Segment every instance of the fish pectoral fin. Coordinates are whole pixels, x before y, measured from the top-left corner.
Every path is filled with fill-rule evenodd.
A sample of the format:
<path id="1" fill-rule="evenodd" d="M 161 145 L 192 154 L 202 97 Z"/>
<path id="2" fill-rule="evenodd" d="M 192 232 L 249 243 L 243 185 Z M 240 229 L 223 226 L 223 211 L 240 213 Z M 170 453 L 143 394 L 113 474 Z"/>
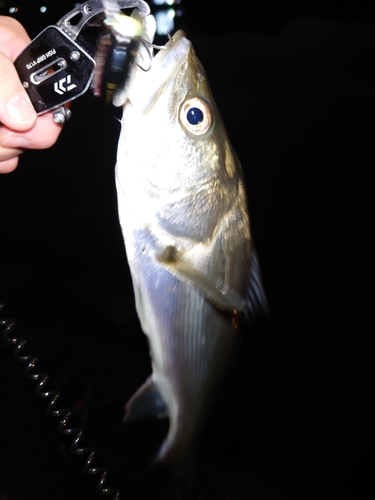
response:
<path id="1" fill-rule="evenodd" d="M 127 423 L 138 420 L 152 418 L 168 418 L 168 409 L 163 399 L 162 398 L 158 389 L 151 377 L 150 376 L 147 380 L 137 391 L 131 398 L 125 406 L 126 414 L 123 421 Z"/>
<path id="2" fill-rule="evenodd" d="M 181 281 L 192 287 L 200 290 L 201 292 L 214 306 L 223 311 L 236 311 L 240 312 L 244 310 L 246 306 L 246 300 L 239 295 L 235 290 L 223 282 L 220 278 L 214 279 L 209 278 L 194 268 L 181 258 L 177 249 L 172 246 L 167 246 L 161 254 L 157 255 L 157 259 L 166 269 L 170 273 Z"/>
<path id="3" fill-rule="evenodd" d="M 269 317 L 270 315 L 267 299 L 263 287 L 261 274 L 257 254 L 254 248 L 253 248 L 251 256 L 251 267 L 247 292 L 247 297 L 245 311 L 244 311 L 249 320 L 261 316 Z"/>

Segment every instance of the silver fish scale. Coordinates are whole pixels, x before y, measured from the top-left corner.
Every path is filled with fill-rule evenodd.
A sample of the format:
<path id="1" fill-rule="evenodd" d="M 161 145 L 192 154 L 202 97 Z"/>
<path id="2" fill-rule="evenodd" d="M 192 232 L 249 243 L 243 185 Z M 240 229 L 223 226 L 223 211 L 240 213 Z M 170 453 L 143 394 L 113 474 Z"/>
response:
<path id="1" fill-rule="evenodd" d="M 175 444 L 179 446 L 182 441 L 193 439 L 198 422 L 190 417 L 194 415 L 203 418 L 201 409 L 208 404 L 207 395 L 214 395 L 231 358 L 230 354 L 239 340 L 238 333 L 233 327 L 230 317 L 226 316 L 206 300 L 202 300 L 202 295 L 199 291 L 187 286 L 168 272 L 162 265 L 140 258 L 133 263 L 138 275 L 133 277 L 135 285 L 142 289 L 142 303 L 136 303 L 143 330 L 148 334 L 153 352 L 152 360 L 155 377 L 161 372 L 168 381 L 169 388 L 178 404 L 178 410 L 174 422 L 176 429 Z M 141 248 L 147 247 L 150 243 L 148 234 L 137 230 L 133 236 L 141 256 Z M 169 449 L 168 454 L 175 456 L 182 451 Z M 151 329 L 157 330 L 159 334 L 157 338 L 153 337 Z M 163 352 L 161 361 L 154 353 Z M 166 403 L 170 397 L 161 391 Z M 149 304 L 152 308 L 142 309 L 145 303 Z"/>
<path id="2" fill-rule="evenodd" d="M 138 73 L 128 88 L 128 101 L 124 106 L 123 127 L 119 142 L 116 180 L 120 221 L 133 280 L 137 310 L 143 330 L 148 337 L 153 370 L 151 378 L 140 388 L 127 404 L 128 420 L 146 416 L 169 416 L 170 424 L 168 434 L 159 451 L 158 459 L 171 462 L 174 468 L 186 468 L 218 388 L 239 342 L 240 333 L 235 327 L 236 311 L 255 311 L 265 302 L 253 252 L 242 171 L 236 155 L 231 146 L 201 66 L 190 43 L 179 31 L 165 49 L 157 54 L 149 73 Z M 188 127 L 186 109 L 190 106 L 202 106 L 212 126 L 200 134 Z M 167 406 L 167 413 L 162 407 L 158 394 Z M 248 297 L 253 301 L 249 308 Z"/>

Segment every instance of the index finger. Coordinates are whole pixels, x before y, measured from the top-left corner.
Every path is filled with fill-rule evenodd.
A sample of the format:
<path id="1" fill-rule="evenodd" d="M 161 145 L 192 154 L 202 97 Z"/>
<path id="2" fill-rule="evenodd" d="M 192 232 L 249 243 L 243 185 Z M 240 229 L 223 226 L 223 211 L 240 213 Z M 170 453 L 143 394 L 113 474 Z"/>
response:
<path id="1" fill-rule="evenodd" d="M 16 20 L 8 16 L 0 16 L 0 47 L 2 52 L 12 61 L 14 61 L 22 50 L 29 44 L 31 40 L 26 31 L 24 27 Z"/>

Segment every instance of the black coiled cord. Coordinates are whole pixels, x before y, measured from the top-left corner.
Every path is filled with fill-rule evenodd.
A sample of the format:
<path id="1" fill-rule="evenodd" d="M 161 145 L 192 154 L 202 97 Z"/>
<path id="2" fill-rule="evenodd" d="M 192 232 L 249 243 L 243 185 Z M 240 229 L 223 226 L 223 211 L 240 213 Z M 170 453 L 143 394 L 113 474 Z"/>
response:
<path id="1" fill-rule="evenodd" d="M 90 476 L 98 476 L 99 480 L 95 489 L 95 494 L 101 496 L 106 495 L 113 495 L 113 500 L 120 500 L 120 492 L 118 488 L 105 486 L 107 481 L 108 473 L 106 468 L 93 466 L 96 454 L 95 448 L 81 445 L 83 434 L 82 429 L 75 427 L 69 427 L 69 422 L 73 413 L 68 409 L 61 409 L 57 408 L 57 404 L 60 398 L 60 393 L 56 390 L 49 390 L 46 388 L 49 378 L 49 373 L 38 372 L 38 361 L 37 357 L 22 353 L 26 345 L 26 340 L 15 335 L 16 320 L 10 319 L 0 319 L 0 325 L 3 340 L 13 347 L 13 358 L 20 362 L 26 364 L 23 372 L 26 378 L 36 382 L 35 392 L 38 397 L 48 401 L 47 406 L 47 410 L 48 414 L 59 419 L 58 433 L 64 436 L 74 437 L 69 449 L 72 454 L 76 456 L 88 455 L 82 469 L 83 474 Z M 0 313 L 5 308 L 5 303 L 0 302 Z"/>

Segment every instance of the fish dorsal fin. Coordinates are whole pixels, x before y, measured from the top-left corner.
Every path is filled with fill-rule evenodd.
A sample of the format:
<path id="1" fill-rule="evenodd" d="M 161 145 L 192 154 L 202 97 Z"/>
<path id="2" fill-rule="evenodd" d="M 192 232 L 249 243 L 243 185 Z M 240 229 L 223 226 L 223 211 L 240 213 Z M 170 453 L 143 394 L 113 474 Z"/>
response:
<path id="1" fill-rule="evenodd" d="M 164 418 L 168 417 L 168 409 L 156 385 L 150 376 L 131 398 L 125 406 L 126 414 L 124 418 L 124 422 L 130 422 L 143 419 L 154 418 Z"/>
<path id="2" fill-rule="evenodd" d="M 269 316 L 269 309 L 267 299 L 264 291 L 257 253 L 253 247 L 251 255 L 251 264 L 248 288 L 247 291 L 247 298 L 245 312 L 248 319 L 251 319 L 260 316 Z"/>
<path id="3" fill-rule="evenodd" d="M 194 288 L 198 288 L 203 294 L 214 306 L 223 311 L 231 311 L 235 310 L 239 312 L 243 311 L 246 307 L 246 300 L 232 288 L 223 282 L 220 278 L 214 279 L 210 279 L 187 263 L 181 258 L 180 254 L 176 248 L 172 246 L 167 246 L 164 251 L 156 257 L 170 273 L 183 282 Z"/>

